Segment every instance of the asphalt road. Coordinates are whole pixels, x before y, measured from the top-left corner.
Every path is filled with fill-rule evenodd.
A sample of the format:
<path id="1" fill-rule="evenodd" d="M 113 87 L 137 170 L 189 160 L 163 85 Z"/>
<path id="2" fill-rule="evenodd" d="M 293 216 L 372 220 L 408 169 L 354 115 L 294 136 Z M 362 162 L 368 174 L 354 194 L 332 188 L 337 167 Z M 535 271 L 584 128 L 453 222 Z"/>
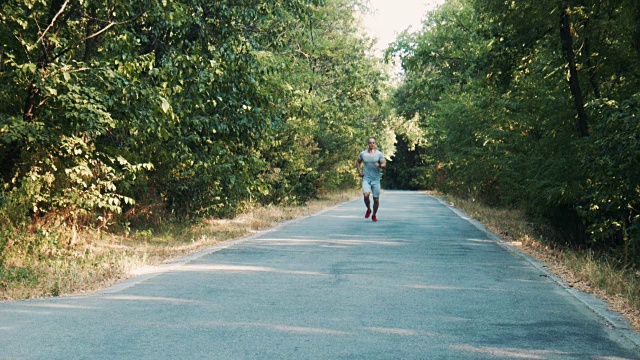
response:
<path id="1" fill-rule="evenodd" d="M 640 359 L 639 337 L 620 316 L 606 310 L 606 304 L 566 286 L 545 271 L 542 265 L 507 245 L 456 210 L 423 193 L 386 191 L 382 195 L 378 223 L 363 218 L 364 208 L 361 198 L 249 237 L 224 244 L 161 267 L 147 269 L 138 276 L 93 295 L 0 303 L 0 359 L 603 359 Z"/>

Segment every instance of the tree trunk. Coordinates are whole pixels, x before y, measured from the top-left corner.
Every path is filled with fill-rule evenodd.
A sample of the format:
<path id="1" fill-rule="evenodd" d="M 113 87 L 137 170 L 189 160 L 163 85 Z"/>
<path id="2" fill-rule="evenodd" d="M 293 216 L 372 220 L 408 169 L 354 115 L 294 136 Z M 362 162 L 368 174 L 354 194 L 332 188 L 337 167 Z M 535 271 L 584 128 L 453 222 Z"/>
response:
<path id="1" fill-rule="evenodd" d="M 95 3 L 90 3 L 88 11 L 88 20 L 85 29 L 85 47 L 83 57 L 83 62 L 88 63 L 94 56 L 97 50 L 98 46 L 98 37 L 94 37 L 88 38 L 92 35 L 98 30 L 98 26 L 96 18 L 97 14 L 97 9 Z"/>
<path id="2" fill-rule="evenodd" d="M 568 0 L 563 2 L 563 7 L 561 13 L 561 21 L 560 32 L 562 43 L 562 49 L 568 64 L 569 74 L 569 84 L 576 108 L 577 112 L 576 124 L 581 136 L 585 137 L 589 135 L 587 116 L 584 107 L 584 102 L 579 82 L 575 56 L 573 48 L 573 31 L 571 21 L 571 2 Z"/>

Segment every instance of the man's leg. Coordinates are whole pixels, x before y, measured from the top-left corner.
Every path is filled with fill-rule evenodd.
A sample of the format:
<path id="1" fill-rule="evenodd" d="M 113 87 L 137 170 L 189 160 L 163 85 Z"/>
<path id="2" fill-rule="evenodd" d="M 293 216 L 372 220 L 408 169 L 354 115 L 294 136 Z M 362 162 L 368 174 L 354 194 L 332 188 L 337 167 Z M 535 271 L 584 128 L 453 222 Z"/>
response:
<path id="1" fill-rule="evenodd" d="M 371 184 L 372 191 L 374 203 L 373 206 L 373 212 L 372 219 L 374 222 L 378 221 L 376 214 L 379 207 L 380 186 L 381 185 L 377 182 Z"/>
<path id="2" fill-rule="evenodd" d="M 367 218 L 371 215 L 370 200 L 369 195 L 370 197 L 370 193 L 363 193 L 364 198 L 364 202 L 366 206 L 367 210 L 365 216 L 365 218 Z"/>
<path id="3" fill-rule="evenodd" d="M 365 216 L 365 218 L 369 218 L 371 214 L 370 201 L 369 197 L 372 191 L 370 182 L 364 179 L 362 181 L 362 188 L 364 200 L 365 206 L 366 204 L 367 210 Z"/>

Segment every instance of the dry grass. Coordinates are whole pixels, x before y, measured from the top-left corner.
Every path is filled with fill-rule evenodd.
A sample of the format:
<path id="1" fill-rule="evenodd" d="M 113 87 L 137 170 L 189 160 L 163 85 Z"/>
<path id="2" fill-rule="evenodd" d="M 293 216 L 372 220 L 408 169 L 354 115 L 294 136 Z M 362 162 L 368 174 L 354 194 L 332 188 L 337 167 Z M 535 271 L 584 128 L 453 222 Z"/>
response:
<path id="1" fill-rule="evenodd" d="M 221 242 L 249 235 L 257 231 L 267 229 L 285 221 L 313 214 L 323 209 L 355 198 L 360 193 L 356 190 L 326 194 L 302 206 L 278 206 L 256 207 L 231 219 L 209 219 L 191 226 L 176 224 L 153 229 L 137 230 L 121 235 L 97 231 L 71 232 L 64 237 L 47 242 L 32 240 L 40 248 L 24 251 L 28 246 L 7 247 L 17 251 L 12 254 L 7 254 L 5 264 L 0 270 L 0 299 L 9 300 L 78 294 L 94 291 L 113 284 L 127 277 L 136 269 L 150 265 L 156 265 L 203 249 Z M 19 239 L 24 242 L 29 240 Z"/>
<path id="2" fill-rule="evenodd" d="M 611 309 L 622 314 L 628 319 L 635 329 L 640 330 L 640 274 L 634 270 L 622 268 L 606 258 L 599 256 L 590 251 L 578 251 L 551 245 L 544 236 L 553 237 L 553 231 L 549 229 L 543 229 L 538 226 L 534 228 L 522 211 L 509 209 L 494 209 L 476 202 L 461 199 L 440 193 L 432 192 L 431 194 L 445 200 L 482 224 L 489 230 L 498 235 L 505 241 L 513 245 L 526 254 L 535 258 L 545 264 L 548 270 L 560 278 L 569 286 L 594 295 L 610 304 Z"/>

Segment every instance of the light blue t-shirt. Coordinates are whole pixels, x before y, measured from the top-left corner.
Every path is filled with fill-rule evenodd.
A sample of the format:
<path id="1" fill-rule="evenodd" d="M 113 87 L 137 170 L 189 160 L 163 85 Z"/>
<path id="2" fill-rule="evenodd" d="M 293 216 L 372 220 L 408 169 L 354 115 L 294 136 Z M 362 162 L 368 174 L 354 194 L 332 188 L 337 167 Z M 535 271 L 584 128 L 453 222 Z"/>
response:
<path id="1" fill-rule="evenodd" d="M 373 165 L 380 162 L 384 160 L 384 156 L 382 152 L 376 149 L 374 153 L 369 153 L 369 149 L 365 149 L 359 154 L 359 158 L 364 162 L 363 171 L 364 175 L 363 179 L 372 182 L 380 182 L 380 168 Z"/>

